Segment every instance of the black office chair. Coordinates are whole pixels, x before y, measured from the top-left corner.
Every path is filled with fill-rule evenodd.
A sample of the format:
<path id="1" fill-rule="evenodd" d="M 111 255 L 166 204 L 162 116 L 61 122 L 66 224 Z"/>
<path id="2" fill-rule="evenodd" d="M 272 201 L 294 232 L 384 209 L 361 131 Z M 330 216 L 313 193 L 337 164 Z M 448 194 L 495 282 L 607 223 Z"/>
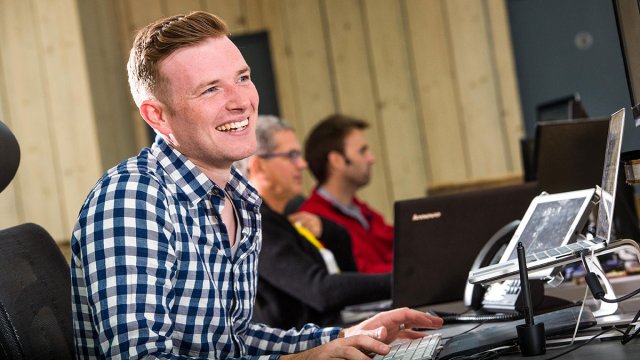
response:
<path id="1" fill-rule="evenodd" d="M 0 261 L 0 359 L 73 359 L 73 346 L 69 267 L 58 246 L 46 230 L 35 224 L 28 223 L 0 230 L 0 253 L 2 257 Z M 20 158 L 20 151 L 16 139 L 8 128 L 0 121 L 0 192 L 7 187 L 17 170 Z"/>

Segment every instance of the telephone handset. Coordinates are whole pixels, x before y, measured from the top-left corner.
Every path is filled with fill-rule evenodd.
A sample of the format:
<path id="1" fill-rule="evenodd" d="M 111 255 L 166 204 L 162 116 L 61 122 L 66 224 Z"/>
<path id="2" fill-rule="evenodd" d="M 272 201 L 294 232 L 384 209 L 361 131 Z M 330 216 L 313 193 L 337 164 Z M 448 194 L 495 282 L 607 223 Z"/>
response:
<path id="1" fill-rule="evenodd" d="M 501 282 L 493 283 L 486 288 L 479 284 L 474 285 L 467 283 L 464 295 L 464 304 L 468 307 L 474 310 L 483 310 L 487 312 L 512 313 L 519 313 L 523 306 L 523 302 L 520 292 L 520 279 L 509 279 Z M 514 234 L 521 220 L 515 220 L 502 227 L 493 235 L 481 250 L 473 264 L 471 270 L 475 270 L 498 262 L 502 256 L 507 246 Z M 532 301 L 534 308 L 541 304 L 544 299 L 544 285 L 542 280 L 530 280 L 530 286 Z"/>
<path id="2" fill-rule="evenodd" d="M 471 270 L 475 270 L 498 262 L 505 250 L 510 240 L 513 236 L 521 220 L 514 220 L 501 228 L 492 236 L 480 251 L 472 265 Z M 465 289 L 463 300 L 465 305 L 474 310 L 478 310 L 482 307 L 482 303 L 486 290 L 481 284 L 471 284 L 467 282 Z"/>

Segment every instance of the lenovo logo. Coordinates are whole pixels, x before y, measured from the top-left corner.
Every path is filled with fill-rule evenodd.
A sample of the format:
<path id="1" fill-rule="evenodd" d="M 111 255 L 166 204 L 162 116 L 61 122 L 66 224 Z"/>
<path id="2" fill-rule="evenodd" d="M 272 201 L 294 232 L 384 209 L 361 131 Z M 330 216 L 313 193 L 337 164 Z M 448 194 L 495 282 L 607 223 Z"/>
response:
<path id="1" fill-rule="evenodd" d="M 414 213 L 412 217 L 412 221 L 418 221 L 436 219 L 441 217 L 442 213 L 439 211 L 435 212 L 420 214 L 416 214 Z"/>

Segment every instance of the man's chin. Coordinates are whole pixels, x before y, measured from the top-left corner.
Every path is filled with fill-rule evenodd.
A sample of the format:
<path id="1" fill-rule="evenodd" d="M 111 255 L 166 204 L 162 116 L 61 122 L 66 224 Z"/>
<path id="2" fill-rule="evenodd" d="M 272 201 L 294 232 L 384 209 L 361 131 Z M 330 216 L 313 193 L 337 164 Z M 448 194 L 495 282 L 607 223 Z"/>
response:
<path id="1" fill-rule="evenodd" d="M 233 161 L 237 161 L 242 160 L 251 156 L 255 154 L 257 147 L 255 146 L 249 146 L 243 149 L 238 149 L 238 151 L 235 155 L 236 160 Z"/>

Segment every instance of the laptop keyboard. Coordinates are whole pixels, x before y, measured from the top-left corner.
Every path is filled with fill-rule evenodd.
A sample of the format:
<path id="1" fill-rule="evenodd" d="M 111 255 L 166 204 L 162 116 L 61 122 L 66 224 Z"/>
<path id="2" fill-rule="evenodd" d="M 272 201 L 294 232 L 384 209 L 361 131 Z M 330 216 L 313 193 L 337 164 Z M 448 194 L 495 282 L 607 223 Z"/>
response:
<path id="1" fill-rule="evenodd" d="M 377 360 L 426 360 L 435 359 L 436 352 L 440 349 L 441 334 L 435 333 L 436 334 L 431 334 L 421 338 L 392 345 L 391 350 L 387 355 L 377 355 L 372 359 Z"/>

